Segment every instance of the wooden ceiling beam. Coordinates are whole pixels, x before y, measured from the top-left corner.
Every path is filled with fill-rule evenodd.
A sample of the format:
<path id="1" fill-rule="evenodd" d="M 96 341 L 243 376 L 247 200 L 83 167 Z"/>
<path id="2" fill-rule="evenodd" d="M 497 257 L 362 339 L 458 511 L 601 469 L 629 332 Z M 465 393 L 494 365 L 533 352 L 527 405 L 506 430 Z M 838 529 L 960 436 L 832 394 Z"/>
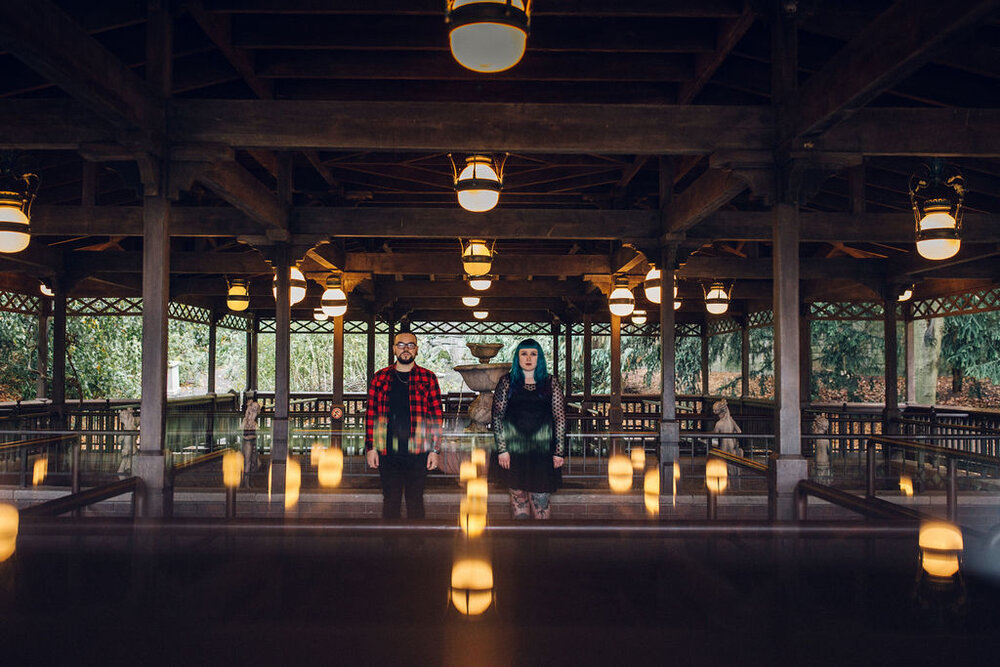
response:
<path id="1" fill-rule="evenodd" d="M 377 300 L 408 299 L 450 297 L 467 295 L 494 298 L 521 298 L 526 296 L 581 299 L 595 292 L 595 287 L 588 282 L 577 280 L 512 280 L 505 279 L 494 281 L 488 290 L 480 292 L 471 289 L 465 281 L 397 281 L 377 280 L 374 285 L 374 293 Z"/>
<path id="2" fill-rule="evenodd" d="M 172 252 L 170 258 L 170 274 L 267 274 L 272 272 L 272 268 L 258 252 L 238 253 L 218 253 Z M 79 252 L 67 253 L 64 258 L 64 266 L 67 271 L 74 271 L 84 275 L 123 273 L 142 273 L 142 252 L 127 251 L 125 252 Z"/>
<path id="3" fill-rule="evenodd" d="M 823 152 L 860 154 L 873 156 L 956 157 L 965 156 L 987 158 L 1000 158 L 1000 109 L 867 108 L 860 111 L 822 136 L 804 143 L 799 148 L 809 153 Z"/>
<path id="4" fill-rule="evenodd" d="M 275 195 L 268 189 L 247 170 L 235 162 L 228 162 L 211 165 L 197 171 L 195 179 L 207 187 L 251 219 L 260 223 L 273 230 L 288 231 L 288 212 Z"/>
<path id="5" fill-rule="evenodd" d="M 719 169 L 709 169 L 678 195 L 674 197 L 671 207 L 670 224 L 667 234 L 675 234 L 687 231 L 703 219 L 727 204 L 735 197 L 747 189 L 748 183 L 730 171 Z"/>
<path id="6" fill-rule="evenodd" d="M 399 274 L 422 275 L 433 273 L 443 275 L 465 275 L 457 246 L 455 253 L 404 253 L 348 253 L 345 257 L 345 271 L 391 275 Z M 524 276 L 528 275 L 545 276 L 581 276 L 585 274 L 611 273 L 611 263 L 608 255 L 555 255 L 551 254 L 521 255 L 498 253 L 492 262 L 491 273 L 507 276 Z"/>
<path id="7" fill-rule="evenodd" d="M 739 279 L 768 280 L 773 277 L 772 261 L 768 259 L 750 259 L 742 260 L 729 257 L 707 257 L 695 256 L 690 258 L 677 270 L 677 276 L 682 279 L 698 279 L 702 280 L 721 279 Z M 836 259 L 812 259 L 808 262 L 803 262 L 801 269 L 801 279 L 838 278 L 846 276 L 856 279 L 882 278 L 886 276 L 887 263 L 883 260 L 834 258 Z"/>
<path id="8" fill-rule="evenodd" d="M 741 14 L 737 17 L 723 21 L 719 27 L 716 48 L 713 52 L 697 54 L 694 68 L 694 76 L 682 84 L 678 92 L 678 104 L 687 104 L 693 101 L 716 72 L 755 21 L 756 15 L 748 2 Z"/>

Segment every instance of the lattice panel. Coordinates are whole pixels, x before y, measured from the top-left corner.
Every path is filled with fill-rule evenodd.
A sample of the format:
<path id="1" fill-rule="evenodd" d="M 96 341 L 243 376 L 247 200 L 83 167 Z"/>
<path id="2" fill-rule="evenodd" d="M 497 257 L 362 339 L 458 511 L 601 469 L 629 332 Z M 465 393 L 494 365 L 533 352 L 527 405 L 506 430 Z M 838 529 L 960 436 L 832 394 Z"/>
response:
<path id="1" fill-rule="evenodd" d="M 207 325 L 211 323 L 211 310 L 181 303 L 171 302 L 168 305 L 168 317 L 172 319 Z"/>
<path id="2" fill-rule="evenodd" d="M 232 313 L 227 313 L 217 320 L 217 327 L 240 331 L 247 331 L 251 330 L 253 323 L 252 318 L 244 315 L 239 315 Z"/>
<path id="3" fill-rule="evenodd" d="M 649 321 L 643 325 L 635 325 L 629 321 L 622 324 L 622 336 L 652 337 L 659 337 L 660 333 L 660 329 L 659 324 Z"/>
<path id="4" fill-rule="evenodd" d="M 701 326 L 696 323 L 677 323 L 675 327 L 675 337 L 701 337 Z"/>
<path id="5" fill-rule="evenodd" d="M 345 321 L 344 326 L 345 334 L 366 334 L 368 329 L 366 321 L 355 320 L 353 321 Z M 376 322 L 376 332 L 379 330 Z M 386 327 L 386 334 L 388 331 L 388 327 Z"/>
<path id="6" fill-rule="evenodd" d="M 850 320 L 854 321 L 867 320 L 881 321 L 884 316 L 884 310 L 882 304 L 878 302 L 812 302 L 810 306 L 810 318 L 814 320 Z"/>
<path id="7" fill-rule="evenodd" d="M 37 314 L 40 309 L 40 297 L 21 294 L 12 292 L 0 291 L 0 310 L 10 312 L 24 314 Z"/>
<path id="8" fill-rule="evenodd" d="M 912 305 L 912 319 L 927 319 L 935 317 L 965 314 L 988 311 L 1000 310 L 1000 287 L 991 289 L 968 293 L 918 301 L 914 301 Z"/>
<path id="9" fill-rule="evenodd" d="M 540 337 L 551 334 L 551 324 L 543 322 L 501 322 L 476 321 L 472 322 L 412 322 L 410 326 L 411 331 L 416 334 L 449 335 L 508 335 Z"/>
<path id="10" fill-rule="evenodd" d="M 290 333 L 295 334 L 334 334 L 335 330 L 335 322 L 331 318 L 323 321 L 309 320 L 292 320 L 290 323 Z"/>
<path id="11" fill-rule="evenodd" d="M 142 298 L 75 298 L 67 300 L 67 314 L 71 316 L 142 316 Z"/>
<path id="12" fill-rule="evenodd" d="M 292 320 L 290 324 L 290 332 L 294 334 L 302 334 L 315 333 L 319 334 L 334 333 L 334 320 L 319 321 L 311 320 Z M 367 322 L 362 320 L 357 321 L 345 320 L 345 334 L 367 334 Z M 258 323 L 258 334 L 274 334 L 276 330 L 275 319 L 260 319 Z M 387 334 L 389 330 L 388 323 L 376 321 L 376 334 Z"/>
<path id="13" fill-rule="evenodd" d="M 708 337 L 736 332 L 741 330 L 740 324 L 731 318 L 711 318 L 708 323 Z"/>
<path id="14" fill-rule="evenodd" d="M 748 314 L 748 328 L 761 328 L 773 325 L 773 311 L 769 310 L 764 311 L 757 311 Z"/>

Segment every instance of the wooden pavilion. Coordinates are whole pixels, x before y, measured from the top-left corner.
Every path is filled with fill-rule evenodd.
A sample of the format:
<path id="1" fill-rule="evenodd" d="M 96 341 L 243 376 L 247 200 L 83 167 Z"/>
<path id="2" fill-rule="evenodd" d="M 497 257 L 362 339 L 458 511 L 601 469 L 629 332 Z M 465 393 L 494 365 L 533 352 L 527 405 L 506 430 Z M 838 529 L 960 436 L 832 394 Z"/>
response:
<path id="1" fill-rule="evenodd" d="M 245 327 L 252 342 L 262 322 L 273 322 L 276 339 L 276 405 L 273 462 L 280 467 L 287 456 L 289 337 L 293 321 L 309 322 L 329 276 L 342 279 L 349 309 L 328 326 L 341 342 L 346 322 L 364 324 L 374 368 L 376 323 L 472 322 L 459 240 L 494 241 L 493 286 L 481 294 L 491 322 L 539 322 L 571 346 L 570 324 L 582 324 L 585 350 L 593 323 L 609 323 L 612 342 L 612 428 L 621 423 L 620 318 L 607 310 L 615 278 L 636 289 L 653 264 L 661 269 L 665 304 L 676 284 L 681 309 L 645 304 L 662 337 L 661 462 L 677 457 L 678 430 L 674 408 L 674 337 L 679 328 L 708 334 L 721 320 L 705 313 L 703 292 L 713 280 L 732 287 L 728 314 L 742 328 L 773 322 L 779 495 L 807 475 L 800 445 L 801 345 L 818 308 L 831 318 L 873 314 L 886 322 L 886 377 L 897 377 L 896 320 L 1000 307 L 1000 1 L 842 0 L 671 0 L 541 0 L 532 6 L 527 52 L 520 64 L 500 74 L 472 73 L 452 59 L 441 0 L 104 0 L 6 0 L 0 4 L 0 149 L 23 152 L 21 166 L 41 177 L 26 251 L 0 255 L 0 287 L 8 294 L 36 295 L 40 279 L 52 286 L 53 350 L 51 395 L 57 410 L 65 402 L 65 325 L 68 299 L 100 298 L 97 311 L 140 296 L 143 321 L 142 449 L 137 470 L 151 489 L 163 486 L 168 312 L 186 306 L 209 310 L 211 326 Z M 936 156 L 962 172 L 967 190 L 960 253 L 944 261 L 928 261 L 915 253 L 909 177 Z M 452 162 L 477 153 L 508 154 L 499 206 L 488 213 L 468 213 L 456 204 Z M 226 309 L 227 279 L 249 278 L 250 309 L 235 315 Z M 309 283 L 304 300 L 290 305 L 289 268 L 299 266 Z M 887 382 L 886 415 L 897 410 L 896 382 Z M 915 300 L 897 309 L 897 295 L 915 283 Z"/>

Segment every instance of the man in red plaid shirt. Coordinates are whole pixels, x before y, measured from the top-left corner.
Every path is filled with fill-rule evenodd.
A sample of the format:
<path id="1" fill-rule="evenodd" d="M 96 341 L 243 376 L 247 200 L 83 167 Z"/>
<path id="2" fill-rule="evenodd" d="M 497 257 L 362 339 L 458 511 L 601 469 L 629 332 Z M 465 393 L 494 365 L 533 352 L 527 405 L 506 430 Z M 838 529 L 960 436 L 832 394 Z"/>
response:
<path id="1" fill-rule="evenodd" d="M 393 351 L 396 357 L 394 364 L 377 372 L 370 382 L 366 412 L 366 456 L 369 467 L 379 470 L 383 493 L 383 519 L 398 519 L 401 515 L 401 502 L 405 492 L 408 519 L 424 518 L 423 493 L 427 471 L 437 469 L 442 429 L 443 413 L 439 384 L 434 372 L 416 365 L 417 341 L 413 333 L 401 332 L 395 336 Z"/>

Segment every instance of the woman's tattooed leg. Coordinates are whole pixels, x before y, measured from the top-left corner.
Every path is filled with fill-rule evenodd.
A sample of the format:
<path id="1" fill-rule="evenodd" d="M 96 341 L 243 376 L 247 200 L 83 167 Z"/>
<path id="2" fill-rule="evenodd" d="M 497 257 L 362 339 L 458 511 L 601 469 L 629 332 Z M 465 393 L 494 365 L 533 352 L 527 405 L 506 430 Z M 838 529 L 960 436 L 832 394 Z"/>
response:
<path id="1" fill-rule="evenodd" d="M 522 520 L 529 519 L 530 516 L 528 492 L 523 490 L 509 489 L 510 496 L 511 512 L 515 520 Z"/>
<path id="2" fill-rule="evenodd" d="M 550 497 L 551 493 L 531 493 L 530 498 L 531 508 L 535 518 L 541 520 L 548 520 L 551 516 Z"/>

